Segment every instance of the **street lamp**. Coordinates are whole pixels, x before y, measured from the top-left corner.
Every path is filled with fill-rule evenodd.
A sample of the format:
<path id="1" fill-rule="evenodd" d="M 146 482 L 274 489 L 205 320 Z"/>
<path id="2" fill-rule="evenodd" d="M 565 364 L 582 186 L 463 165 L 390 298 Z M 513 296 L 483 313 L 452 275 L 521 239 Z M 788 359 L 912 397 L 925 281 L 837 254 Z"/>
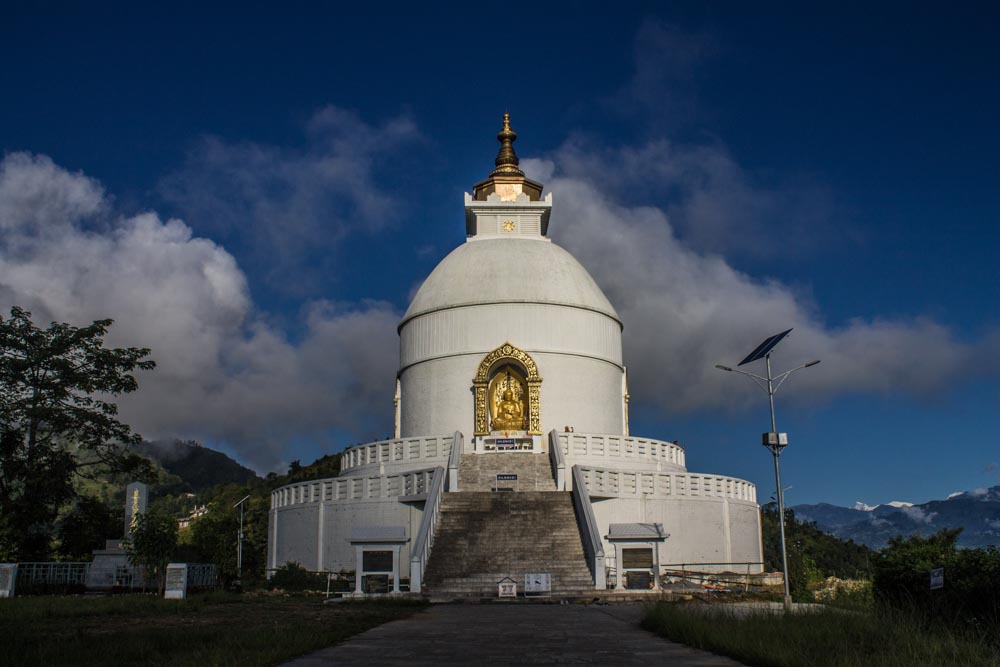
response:
<path id="1" fill-rule="evenodd" d="M 819 364 L 819 359 L 801 365 L 776 376 L 772 376 L 770 355 L 776 345 L 793 330 L 789 329 L 766 339 L 737 365 L 740 366 L 764 358 L 766 365 L 766 377 L 718 364 L 716 368 L 729 372 L 734 372 L 748 376 L 759 386 L 768 393 L 771 424 L 771 431 L 762 435 L 762 444 L 773 453 L 778 505 L 784 588 L 784 607 L 787 613 L 791 611 L 791 601 L 785 532 L 784 497 L 780 474 L 779 457 L 782 450 L 788 443 L 787 434 L 777 432 L 774 404 L 774 394 L 791 373 Z"/>
<path id="2" fill-rule="evenodd" d="M 248 495 L 232 506 L 234 510 L 238 506 L 240 509 L 240 520 L 238 537 L 237 560 L 238 578 L 241 583 L 242 581 L 242 563 L 244 535 L 244 524 L 245 502 L 251 497 Z"/>

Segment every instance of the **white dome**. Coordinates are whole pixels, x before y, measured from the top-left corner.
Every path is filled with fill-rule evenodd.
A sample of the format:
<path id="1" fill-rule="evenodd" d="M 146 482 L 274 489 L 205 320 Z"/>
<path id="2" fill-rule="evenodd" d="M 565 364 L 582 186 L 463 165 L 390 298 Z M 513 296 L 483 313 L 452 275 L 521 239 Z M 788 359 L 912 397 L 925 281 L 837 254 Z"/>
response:
<path id="1" fill-rule="evenodd" d="M 607 315 L 620 323 L 619 316 L 600 288 L 582 265 L 564 249 L 546 239 L 527 239 L 500 238 L 475 240 L 462 244 L 445 257 L 422 284 L 403 318 L 400 327 L 417 315 L 460 306 L 508 303 L 553 304 L 587 309 Z"/>

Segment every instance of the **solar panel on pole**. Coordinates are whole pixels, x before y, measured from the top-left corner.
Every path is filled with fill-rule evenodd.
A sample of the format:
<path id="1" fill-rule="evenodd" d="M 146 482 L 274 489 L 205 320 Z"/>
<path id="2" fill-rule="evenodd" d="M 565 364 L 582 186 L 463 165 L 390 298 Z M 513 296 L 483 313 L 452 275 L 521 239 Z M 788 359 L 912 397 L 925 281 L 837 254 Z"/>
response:
<path id="1" fill-rule="evenodd" d="M 745 358 L 737 365 L 740 366 L 763 358 L 786 336 L 794 329 L 789 329 L 766 339 L 760 344 Z"/>

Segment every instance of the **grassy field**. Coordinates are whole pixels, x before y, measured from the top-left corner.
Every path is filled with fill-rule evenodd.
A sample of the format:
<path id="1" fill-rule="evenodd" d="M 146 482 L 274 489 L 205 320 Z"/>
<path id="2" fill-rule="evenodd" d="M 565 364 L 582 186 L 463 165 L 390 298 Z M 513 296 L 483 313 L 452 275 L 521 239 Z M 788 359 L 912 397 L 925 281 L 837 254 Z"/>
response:
<path id="1" fill-rule="evenodd" d="M 958 632 L 932 626 L 905 615 L 850 612 L 834 609 L 792 615 L 759 613 L 743 616 L 725 610 L 724 605 L 708 605 L 657 603 L 646 610 L 642 627 L 675 641 L 732 657 L 749 665 L 765 667 L 896 667 L 969 666 L 1000 667 L 1000 642 L 988 633 Z"/>
<path id="2" fill-rule="evenodd" d="M 272 665 L 333 644 L 387 621 L 405 617 L 423 608 L 424 603 L 413 601 L 344 602 L 326 605 L 317 597 L 258 596 L 212 593 L 177 601 L 142 595 L 91 598 L 75 597 L 26 597 L 0 601 L 0 665 L 100 665 L 131 664 L 180 666 L 209 665 Z"/>

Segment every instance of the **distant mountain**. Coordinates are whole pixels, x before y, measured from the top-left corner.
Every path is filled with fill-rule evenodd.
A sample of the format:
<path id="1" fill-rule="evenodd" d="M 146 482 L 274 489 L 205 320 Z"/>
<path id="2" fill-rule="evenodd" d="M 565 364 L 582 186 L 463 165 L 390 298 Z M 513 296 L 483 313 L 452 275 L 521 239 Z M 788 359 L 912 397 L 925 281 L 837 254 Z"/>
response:
<path id="1" fill-rule="evenodd" d="M 166 471 L 182 480 L 184 489 L 195 494 L 224 483 L 244 484 L 259 477 L 254 471 L 242 465 L 223 453 L 201 445 L 193 441 L 175 441 L 144 442 L 136 448 L 136 452 L 158 462 Z"/>
<path id="2" fill-rule="evenodd" d="M 980 489 L 954 494 L 943 500 L 934 500 L 919 505 L 899 501 L 873 506 L 857 503 L 853 509 L 824 503 L 812 505 L 798 505 L 791 508 L 799 520 L 815 522 L 818 528 L 844 540 L 850 539 L 873 548 L 882 548 L 892 536 L 917 534 L 927 536 L 945 528 L 964 528 L 957 543 L 964 547 L 1000 546 L 1000 485 L 985 489 Z"/>

